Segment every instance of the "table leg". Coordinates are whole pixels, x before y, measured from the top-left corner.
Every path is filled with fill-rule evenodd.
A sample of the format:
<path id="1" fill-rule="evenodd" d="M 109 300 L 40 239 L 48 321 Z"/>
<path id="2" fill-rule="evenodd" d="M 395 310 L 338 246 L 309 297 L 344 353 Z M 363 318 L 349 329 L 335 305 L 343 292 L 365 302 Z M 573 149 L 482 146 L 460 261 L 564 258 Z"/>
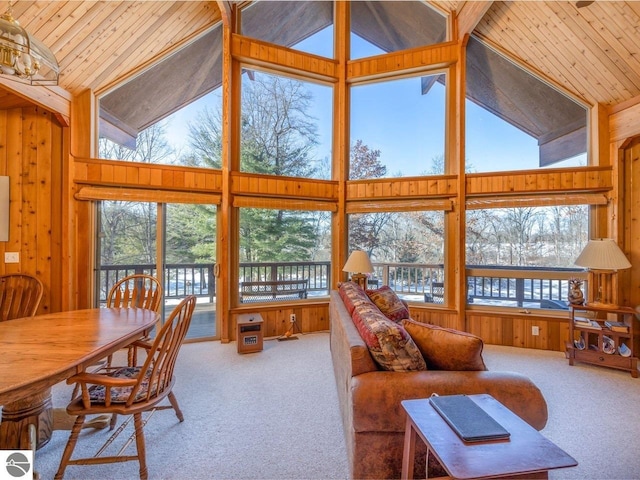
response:
<path id="1" fill-rule="evenodd" d="M 37 433 L 37 443 L 36 448 L 40 448 L 48 443 L 52 436 L 53 416 L 51 393 L 50 388 L 20 400 L 2 406 L 2 419 L 0 425 L 0 449 L 7 450 L 32 449 L 29 433 L 30 425 L 34 426 Z"/>
<path id="2" fill-rule="evenodd" d="M 407 422 L 406 422 L 404 443 L 401 478 L 403 480 L 413 479 L 414 472 L 415 452 L 417 434 L 412 421 L 407 416 Z"/>

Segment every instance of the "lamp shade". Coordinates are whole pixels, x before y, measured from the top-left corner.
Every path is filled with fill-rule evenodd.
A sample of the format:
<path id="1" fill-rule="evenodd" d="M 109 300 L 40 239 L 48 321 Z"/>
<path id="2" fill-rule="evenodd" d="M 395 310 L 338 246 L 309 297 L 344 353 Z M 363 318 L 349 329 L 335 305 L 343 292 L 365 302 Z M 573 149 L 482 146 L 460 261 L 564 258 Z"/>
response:
<path id="1" fill-rule="evenodd" d="M 351 253 L 348 259 L 343 268 L 343 272 L 360 273 L 373 273 L 374 269 L 368 255 L 365 251 L 357 250 Z"/>
<path id="2" fill-rule="evenodd" d="M 584 267 L 595 270 L 620 270 L 630 268 L 631 264 L 613 239 L 607 238 L 602 239 L 594 239 L 589 241 L 583 250 L 575 261 L 575 265 Z"/>

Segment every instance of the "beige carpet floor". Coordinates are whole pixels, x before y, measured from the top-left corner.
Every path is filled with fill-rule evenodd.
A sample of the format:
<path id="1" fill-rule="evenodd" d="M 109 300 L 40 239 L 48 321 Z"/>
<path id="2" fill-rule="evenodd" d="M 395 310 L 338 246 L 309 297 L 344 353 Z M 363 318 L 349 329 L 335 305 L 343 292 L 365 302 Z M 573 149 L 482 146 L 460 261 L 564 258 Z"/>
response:
<path id="1" fill-rule="evenodd" d="M 237 355 L 235 343 L 204 342 L 184 345 L 178 360 L 176 392 L 186 420 L 180 424 L 171 410 L 156 413 L 146 427 L 149 474 L 150 479 L 348 479 L 348 469 L 327 333 L 300 335 L 299 340 L 286 342 L 266 341 L 263 352 Z M 585 365 L 569 366 L 562 353 L 486 346 L 484 356 L 489 369 L 517 371 L 530 376 L 542 390 L 549 404 L 549 422 L 543 433 L 578 460 L 579 467 L 551 472 L 551 479 L 640 479 L 640 453 L 637 443 L 640 433 L 640 379 L 633 379 L 628 373 Z M 130 462 L 124 464 L 68 468 L 66 479 L 133 479 L 138 477 L 138 463 Z M 36 468 L 44 479 L 53 478 L 69 431 L 55 431 L 50 443 L 36 453 Z M 93 453 L 108 435 L 107 430 L 84 430 L 76 450 L 81 453 Z M 54 405 L 61 406 L 67 401 L 70 387 L 61 384 L 54 389 Z"/>

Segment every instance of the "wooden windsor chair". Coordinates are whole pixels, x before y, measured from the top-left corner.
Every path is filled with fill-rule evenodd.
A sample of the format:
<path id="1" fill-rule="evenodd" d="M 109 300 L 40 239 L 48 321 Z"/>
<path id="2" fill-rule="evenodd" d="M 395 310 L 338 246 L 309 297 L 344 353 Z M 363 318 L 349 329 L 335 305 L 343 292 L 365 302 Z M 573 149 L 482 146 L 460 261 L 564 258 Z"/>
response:
<path id="1" fill-rule="evenodd" d="M 173 408 L 180 422 L 185 420 L 172 389 L 175 380 L 174 373 L 175 362 L 189 326 L 196 302 L 196 297 L 192 294 L 178 304 L 157 334 L 149 349 L 146 360 L 141 367 L 126 366 L 113 369 L 107 373 L 97 373 L 83 372 L 68 379 L 67 384 L 76 383 L 80 385 L 81 395 L 72 400 L 67 407 L 67 414 L 77 416 L 62 457 L 55 479 L 62 479 L 67 465 L 90 465 L 138 460 L 140 479 L 148 479 L 145 450 L 144 425 L 155 410 Z M 128 421 L 118 428 L 93 458 L 71 458 L 86 416 L 96 414 L 113 414 L 133 417 L 135 432 L 116 456 L 101 456 L 105 449 L 124 429 Z M 132 441 L 135 436 L 136 455 L 122 455 L 125 449 Z M 170 405 L 158 405 L 164 398 L 168 398 Z M 150 413 L 143 422 L 142 414 L 146 412 Z"/>
<path id="2" fill-rule="evenodd" d="M 0 276 L 0 321 L 4 321 L 19 318 L 33 316 L 37 313 L 43 294 L 43 284 L 38 278 L 25 274 L 8 274 Z"/>
<path id="3" fill-rule="evenodd" d="M 116 282 L 109 292 L 107 299 L 107 308 L 126 307 L 134 307 L 147 309 L 160 312 L 162 299 L 163 289 L 158 279 L 150 275 L 144 274 L 134 274 L 125 277 Z M 149 337 L 137 341 L 128 346 L 128 363 L 131 367 L 137 365 L 137 356 L 138 348 L 142 348 L 146 349 L 149 345 Z M 107 366 L 110 366 L 112 360 L 110 356 L 107 361 Z"/>
<path id="4" fill-rule="evenodd" d="M 163 290 L 158 279 L 153 276 L 145 274 L 133 274 L 122 278 L 115 283 L 108 293 L 106 304 L 107 308 L 123 308 L 132 307 L 148 309 L 160 313 Z M 149 336 L 138 340 L 126 347 L 127 351 L 127 362 L 129 366 L 136 366 L 138 362 L 138 352 L 140 348 L 147 350 L 151 342 Z M 104 428 L 108 423 L 113 430 L 118 416 L 113 414 L 108 422 L 102 416 L 90 422 L 85 426 L 95 428 Z M 94 374 L 104 369 L 110 369 L 113 361 L 113 354 L 95 364 L 91 369 Z M 76 383 L 71 398 L 75 398 L 79 390 L 79 385 Z"/>

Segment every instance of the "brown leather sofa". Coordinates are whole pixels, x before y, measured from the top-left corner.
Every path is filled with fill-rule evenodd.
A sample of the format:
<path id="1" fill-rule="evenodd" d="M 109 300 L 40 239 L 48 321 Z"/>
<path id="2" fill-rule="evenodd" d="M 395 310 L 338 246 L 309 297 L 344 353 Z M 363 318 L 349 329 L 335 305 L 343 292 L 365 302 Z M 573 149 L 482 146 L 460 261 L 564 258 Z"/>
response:
<path id="1" fill-rule="evenodd" d="M 400 478 L 406 415 L 400 404 L 403 399 L 425 398 L 434 393 L 441 395 L 488 393 L 517 414 L 536 429 L 541 430 L 547 423 L 547 404 L 539 389 L 525 376 L 511 372 L 485 371 L 439 371 L 433 370 L 405 372 L 382 371 L 378 367 L 352 320 L 338 292 L 332 290 L 330 300 L 330 345 L 343 423 L 351 476 L 356 479 L 373 478 L 377 479 Z M 414 469 L 416 476 L 425 474 L 425 449 L 421 448 L 416 456 L 417 460 Z M 429 475 L 438 465 L 429 460 Z"/>

